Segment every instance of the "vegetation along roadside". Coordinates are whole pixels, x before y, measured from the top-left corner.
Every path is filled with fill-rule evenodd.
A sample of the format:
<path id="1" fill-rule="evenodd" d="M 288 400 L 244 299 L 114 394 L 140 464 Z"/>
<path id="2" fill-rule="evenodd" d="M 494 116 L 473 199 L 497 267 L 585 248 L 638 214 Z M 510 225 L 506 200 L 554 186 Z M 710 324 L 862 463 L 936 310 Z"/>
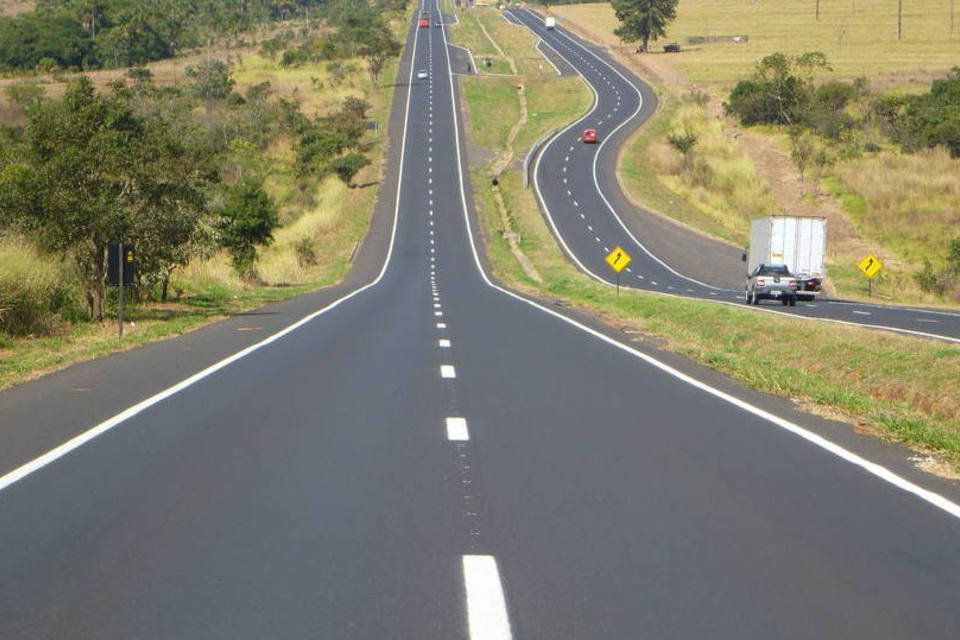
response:
<path id="1" fill-rule="evenodd" d="M 873 295 L 890 302 L 950 306 L 960 303 L 960 160 L 957 156 L 960 126 L 956 53 L 960 30 L 951 30 L 948 3 L 908 3 L 898 38 L 897 4 L 874 0 L 852 3 L 804 3 L 776 0 L 746 6 L 735 0 L 684 0 L 645 53 L 636 50 L 642 39 L 623 30 L 634 23 L 619 22 L 610 3 L 555 6 L 550 9 L 567 24 L 606 46 L 614 56 L 654 83 L 664 107 L 660 118 L 641 130 L 622 153 L 621 178 L 625 189 L 639 202 L 715 236 L 741 245 L 747 243 L 750 218 L 771 213 L 826 216 L 829 230 L 828 267 L 833 292 L 845 297 L 866 298 L 868 286 L 854 264 L 869 252 L 882 257 L 886 267 L 873 281 Z M 678 43 L 679 52 L 663 52 L 664 43 Z"/>
<path id="2" fill-rule="evenodd" d="M 0 389 L 72 362 L 186 331 L 228 314 L 286 298 L 339 281 L 349 269 L 351 255 L 368 229 L 388 135 L 385 130 L 407 14 L 403 4 L 386 0 L 375 5 L 357 0 L 343 0 L 318 6 L 302 2 L 299 15 L 268 13 L 247 32 L 214 42 L 209 50 L 183 53 L 182 58 L 124 70 L 0 80 L 0 215 Z M 116 291 L 104 286 L 105 246 L 122 238 L 136 247 L 138 274 L 126 315 L 130 323 L 121 343 L 115 336 Z"/>
<path id="3" fill-rule="evenodd" d="M 960 347 L 854 327 L 832 326 L 824 332 L 812 320 L 772 317 L 736 307 L 641 292 L 617 292 L 581 274 L 566 260 L 545 223 L 532 190 L 523 188 L 521 170 L 515 164 L 500 171 L 497 187 L 491 187 L 490 172 L 496 161 L 487 154 L 472 153 L 470 177 L 483 230 L 487 254 L 495 276 L 507 285 L 538 298 L 556 301 L 593 313 L 642 342 L 649 341 L 726 373 L 748 387 L 789 397 L 805 408 L 853 423 L 857 427 L 944 457 L 953 465 L 960 463 L 960 409 L 954 400 L 955 381 L 960 378 Z M 508 126 L 501 127 L 499 136 L 475 132 L 476 123 L 492 116 L 488 111 L 507 112 L 503 106 L 484 99 L 485 93 L 470 91 L 467 84 L 464 94 L 468 103 L 468 137 L 474 146 L 481 140 L 497 155 L 508 147 Z M 552 122 L 526 122 L 526 138 L 533 138 L 560 122 L 574 121 L 590 105 L 589 92 L 580 84 L 570 97 L 559 102 Z M 557 88 L 547 82 L 524 84 L 527 103 L 552 100 Z M 470 9 L 480 15 L 497 15 L 493 9 Z M 808 340 L 809 332 L 816 331 L 817 340 Z M 512 37 L 530 37 L 519 30 Z"/>

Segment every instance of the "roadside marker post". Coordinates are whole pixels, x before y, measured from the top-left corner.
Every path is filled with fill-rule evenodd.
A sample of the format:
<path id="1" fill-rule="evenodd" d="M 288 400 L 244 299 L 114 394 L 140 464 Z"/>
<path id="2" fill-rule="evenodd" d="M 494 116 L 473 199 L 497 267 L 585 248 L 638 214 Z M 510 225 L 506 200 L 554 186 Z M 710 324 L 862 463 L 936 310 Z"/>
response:
<path id="1" fill-rule="evenodd" d="M 118 337 L 123 338 L 124 314 L 125 310 L 124 291 L 125 286 L 132 286 L 135 282 L 135 259 L 134 248 L 130 243 L 120 243 L 108 245 L 107 284 L 118 287 Z"/>
<path id="2" fill-rule="evenodd" d="M 857 263 L 857 267 L 861 270 L 868 279 L 868 297 L 872 297 L 872 279 L 883 269 L 883 263 L 878 257 L 871 253 L 864 257 L 861 261 Z"/>
<path id="3" fill-rule="evenodd" d="M 632 262 L 632 257 L 618 245 L 606 256 L 605 260 L 611 269 L 615 271 L 617 277 L 616 282 L 617 295 L 619 295 L 620 289 L 620 278 L 621 272 Z"/>

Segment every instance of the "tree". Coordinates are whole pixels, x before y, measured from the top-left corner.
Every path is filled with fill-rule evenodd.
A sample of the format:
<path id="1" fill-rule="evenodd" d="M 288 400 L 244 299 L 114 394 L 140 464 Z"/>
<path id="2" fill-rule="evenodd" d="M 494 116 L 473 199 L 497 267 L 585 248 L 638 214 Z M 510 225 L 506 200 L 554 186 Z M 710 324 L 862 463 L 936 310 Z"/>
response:
<path id="1" fill-rule="evenodd" d="M 186 67 L 186 75 L 190 80 L 190 91 L 195 97 L 205 100 L 222 100 L 228 97 L 233 89 L 235 82 L 230 76 L 229 68 L 226 63 L 218 59 L 201 62 L 197 67 L 190 66 Z"/>
<path id="2" fill-rule="evenodd" d="M 789 56 L 779 52 L 763 57 L 755 68 L 752 78 L 739 82 L 731 93 L 729 101 L 725 106 L 729 112 L 739 117 L 743 124 L 769 123 L 790 125 L 800 123 L 807 117 L 814 94 L 813 74 L 818 70 L 830 68 L 823 53 L 810 52 L 797 56 Z"/>
<path id="3" fill-rule="evenodd" d="M 400 54 L 402 44 L 395 40 L 382 20 L 378 20 L 372 27 L 364 31 L 366 36 L 357 52 L 360 57 L 366 59 L 372 85 L 376 89 L 379 76 L 389 59 Z"/>
<path id="4" fill-rule="evenodd" d="M 816 146 L 811 136 L 800 128 L 795 127 L 791 129 L 790 133 L 791 157 L 798 170 L 801 184 L 804 182 L 806 169 L 814 158 L 816 151 Z"/>
<path id="5" fill-rule="evenodd" d="M 257 258 L 257 246 L 268 246 L 273 240 L 273 232 L 279 225 L 277 208 L 263 188 L 262 182 L 252 178 L 245 178 L 236 184 L 227 188 L 218 224 L 219 242 L 229 252 L 234 269 L 238 276 L 248 281 L 257 278 L 254 268 Z"/>
<path id="6" fill-rule="evenodd" d="M 611 4 L 621 25 L 613 33 L 626 42 L 635 42 L 639 40 L 643 51 L 648 51 L 648 44 L 651 39 L 655 40 L 666 35 L 666 26 L 676 18 L 678 0 L 612 0 Z"/>
<path id="7" fill-rule="evenodd" d="M 331 170 L 349 187 L 353 187 L 352 181 L 359 170 L 371 164 L 371 161 L 365 156 L 359 153 L 353 152 L 334 159 L 331 163 Z"/>
<path id="8" fill-rule="evenodd" d="M 696 133 L 685 128 L 682 132 L 671 132 L 667 137 L 668 142 L 676 149 L 684 155 L 684 164 L 689 168 L 691 161 L 691 152 L 698 142 L 699 139 Z"/>
<path id="9" fill-rule="evenodd" d="M 41 101 L 30 107 L 23 140 L 0 169 L 0 217 L 31 238 L 43 249 L 74 261 L 83 279 L 92 320 L 102 320 L 106 245 L 120 240 L 138 242 L 137 234 L 151 227 L 158 228 L 153 246 L 144 235 L 145 247 L 157 250 L 182 243 L 182 234 L 171 234 L 166 217 L 189 213 L 189 220 L 196 220 L 205 207 L 200 189 L 209 176 L 201 172 L 163 122 L 149 122 L 134 113 L 127 90 L 97 94 L 90 79 L 82 77 L 70 83 L 61 99 Z"/>

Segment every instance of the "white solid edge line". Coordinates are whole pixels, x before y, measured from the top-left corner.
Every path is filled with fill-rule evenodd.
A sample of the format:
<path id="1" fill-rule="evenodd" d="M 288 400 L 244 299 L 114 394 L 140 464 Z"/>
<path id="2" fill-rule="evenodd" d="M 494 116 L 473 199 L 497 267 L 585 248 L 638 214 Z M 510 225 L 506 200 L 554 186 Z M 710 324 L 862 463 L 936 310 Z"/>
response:
<path id="1" fill-rule="evenodd" d="M 462 417 L 446 417 L 446 428 L 448 441 L 460 441 L 462 442 L 469 441 L 469 433 L 466 419 Z"/>
<path id="2" fill-rule="evenodd" d="M 512 634 L 508 617 L 505 598 L 495 558 L 489 555 L 464 555 L 462 561 L 466 598 L 469 635 L 470 640 L 511 640 Z"/>
<path id="3" fill-rule="evenodd" d="M 921 499 L 960 520 L 960 506 L 937 493 L 928 490 L 894 473 L 881 465 L 872 462 L 811 431 L 698 380 L 647 354 L 641 352 L 560 313 L 502 287 L 493 282 L 486 273 L 480 259 L 469 214 L 464 179 L 458 117 L 452 76 L 449 72 L 449 53 L 448 58 L 448 80 L 453 98 L 451 106 L 453 117 L 456 148 L 458 180 L 461 204 L 475 266 L 486 284 L 505 295 L 581 330 L 604 342 L 633 356 L 675 378 L 799 437 L 847 462 L 855 465 L 884 481 Z"/>
<path id="4" fill-rule="evenodd" d="M 616 284 L 608 281 L 591 270 L 581 262 L 579 258 L 567 244 L 555 223 L 540 189 L 538 177 L 538 172 L 540 160 L 550 146 L 578 123 L 592 114 L 598 104 L 598 94 L 594 88 L 571 62 L 558 51 L 558 55 L 564 58 L 574 69 L 582 80 L 594 94 L 594 102 L 589 111 L 575 120 L 568 126 L 560 131 L 543 146 L 534 164 L 533 173 L 533 185 L 545 216 L 554 235 L 566 253 L 582 272 L 604 285 L 613 288 Z M 776 314 L 781 317 L 801 318 L 816 321 L 823 321 L 878 330 L 885 330 L 912 336 L 923 337 L 956 343 L 960 343 L 960 338 L 956 338 L 942 334 L 937 334 L 890 326 L 877 324 L 859 323 L 824 317 L 814 317 L 785 313 L 781 311 L 766 310 L 753 306 L 733 305 L 753 311 L 758 311 Z M 676 274 L 692 282 L 699 284 L 716 291 L 722 291 L 738 293 L 738 291 L 714 287 L 685 276 Z M 622 283 L 621 288 L 626 290 L 664 295 L 674 295 L 643 289 L 638 289 Z M 726 302 L 702 298 L 693 298 L 703 302 L 725 304 L 731 304 Z M 687 296 L 673 296 L 678 298 L 691 299 Z M 557 31 L 573 42 L 577 42 L 571 38 Z M 624 223 L 614 214 L 622 227 Z M 658 259 L 647 251 L 648 255 L 659 261 Z M 582 48 L 592 54 L 589 50 L 577 43 Z M 867 306 L 872 306 L 867 303 L 858 303 Z M 896 309 L 900 307 L 884 307 Z M 633 88 L 639 92 L 634 85 Z M 953 315 L 945 313 L 943 315 Z M 624 78 L 632 86 L 630 82 Z"/>
<path id="5" fill-rule="evenodd" d="M 543 57 L 555 70 L 558 76 L 562 76 L 562 72 L 555 63 L 553 63 L 549 56 L 541 50 L 540 52 Z M 538 50 L 541 45 L 549 48 L 559 55 L 553 47 L 540 38 L 538 45 Z M 532 32 L 527 25 L 523 24 L 522 21 L 519 24 Z"/>
<path id="6" fill-rule="evenodd" d="M 405 110 L 394 218 L 386 257 L 379 273 L 373 281 L 336 300 L 323 308 L 311 313 L 276 333 L 217 362 L 166 389 L 155 394 L 75 436 L 67 441 L 0 477 L 0 492 L 19 481 L 59 459 L 127 420 L 256 351 L 282 338 L 311 321 L 379 283 L 390 265 L 395 242 L 400 203 L 400 194 L 403 183 L 402 179 L 412 88 L 413 71 L 415 67 L 419 29 L 416 29 L 410 61 L 410 72 L 408 80 L 408 92 Z"/>

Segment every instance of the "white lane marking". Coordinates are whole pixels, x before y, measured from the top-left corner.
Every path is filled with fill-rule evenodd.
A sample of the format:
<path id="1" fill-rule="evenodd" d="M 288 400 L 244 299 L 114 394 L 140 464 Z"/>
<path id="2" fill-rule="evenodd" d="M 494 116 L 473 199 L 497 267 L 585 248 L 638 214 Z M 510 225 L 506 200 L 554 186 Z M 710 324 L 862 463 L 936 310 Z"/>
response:
<path id="1" fill-rule="evenodd" d="M 960 505 L 899 476 L 882 466 L 872 462 L 800 426 L 696 379 L 651 356 L 611 338 L 556 311 L 495 284 L 486 273 L 481 262 L 468 209 L 457 111 L 452 105 L 460 200 L 474 264 L 485 283 L 493 289 L 521 303 L 539 310 L 543 313 L 587 333 L 600 340 L 635 357 L 669 375 L 720 400 L 751 414 L 799 437 L 837 457 L 857 466 L 876 477 L 913 495 L 942 510 L 955 518 L 960 519 Z M 449 74 L 448 81 L 452 93 L 454 80 Z"/>
<path id="2" fill-rule="evenodd" d="M 930 319 L 918 318 L 916 320 L 917 322 L 928 323 L 939 323 L 939 321 L 934 319 Z"/>
<path id="3" fill-rule="evenodd" d="M 512 636 L 507 611 L 505 598 L 495 557 L 487 555 L 465 555 L 462 560 L 467 604 L 468 624 L 470 640 L 511 640 Z"/>
<path id="4" fill-rule="evenodd" d="M 596 242 L 601 242 L 599 237 L 595 237 Z"/>
<path id="5" fill-rule="evenodd" d="M 443 316 L 443 312 L 441 311 L 434 311 L 434 316 L 437 317 L 441 317 Z"/>
<path id="6" fill-rule="evenodd" d="M 581 219 L 585 219 L 585 216 L 582 212 L 579 214 Z"/>
<path id="7" fill-rule="evenodd" d="M 440 303 L 434 303 L 433 306 L 435 309 L 439 309 L 443 307 L 442 306 Z"/>
<path id="8" fill-rule="evenodd" d="M 651 280 L 652 285 L 657 286 L 659 286 L 657 281 L 655 281 Z"/>
<path id="9" fill-rule="evenodd" d="M 852 310 L 853 315 L 854 314 L 867 316 L 871 316 L 872 314 L 873 313 L 862 311 L 856 310 Z"/>
<path id="10" fill-rule="evenodd" d="M 610 251 L 609 247 L 605 246 L 603 246 L 603 248 L 604 252 L 609 253 Z"/>
<path id="11" fill-rule="evenodd" d="M 809 303 L 805 303 L 807 304 L 803 305 L 809 308 L 817 308 L 820 306 L 817 304 Z"/>
<path id="12" fill-rule="evenodd" d="M 0 492 L 19 481 L 49 465 L 94 439 L 157 404 L 268 345 L 279 340 L 315 319 L 381 282 L 390 264 L 395 244 L 400 208 L 400 193 L 403 182 L 403 171 L 408 128 L 417 42 L 420 33 L 416 30 L 408 80 L 408 92 L 406 101 L 394 214 L 387 253 L 380 271 L 373 281 L 335 300 L 326 306 L 307 315 L 266 338 L 227 357 L 91 427 L 41 455 L 25 463 L 0 477 Z"/>
<path id="13" fill-rule="evenodd" d="M 436 328 L 439 329 L 446 329 L 447 327 L 446 323 L 442 322 L 438 322 L 437 324 L 436 322 Z"/>
<path id="14" fill-rule="evenodd" d="M 446 428 L 448 441 L 469 441 L 469 433 L 466 419 L 462 417 L 446 417 Z"/>
<path id="15" fill-rule="evenodd" d="M 445 364 L 440 366 L 440 373 L 441 377 L 447 379 L 451 379 L 456 378 L 456 372 L 454 366 Z"/>
<path id="16" fill-rule="evenodd" d="M 670 272 L 677 276 L 708 289 L 723 290 L 682 274 L 674 269 L 647 249 L 626 226 L 600 188 L 597 176 L 597 163 L 604 146 L 618 130 L 635 118 L 643 107 L 643 99 L 640 90 L 609 64 L 588 50 L 581 44 L 563 32 L 558 32 L 563 37 L 582 49 L 619 75 L 637 94 L 639 101 L 636 110 L 606 136 L 594 154 L 593 167 L 593 177 L 596 189 L 612 215 L 635 244 L 650 257 Z M 534 165 L 534 187 L 550 225 L 561 245 L 581 270 L 600 282 L 611 286 L 615 286 L 586 267 L 569 247 L 556 225 L 543 197 L 538 178 L 540 161 L 546 154 L 547 149 L 557 140 L 577 125 L 576 120 L 545 144 Z M 592 116 L 599 107 L 599 94 L 592 84 L 577 70 L 578 74 L 591 90 L 594 95 L 593 105 L 587 115 Z M 592 66 L 592 62 L 586 61 Z"/>
<path id="17" fill-rule="evenodd" d="M 439 339 L 438 342 L 438 346 L 441 348 L 447 348 L 451 347 L 451 341 L 448 339 Z"/>
<path id="18" fill-rule="evenodd" d="M 573 203 L 575 207 L 579 207 L 580 206 L 578 202 L 575 200 L 573 200 Z M 581 213 L 581 217 L 583 217 L 582 215 Z"/>
<path id="19" fill-rule="evenodd" d="M 587 225 L 589 231 L 593 231 L 593 229 L 592 225 L 588 224 Z"/>

